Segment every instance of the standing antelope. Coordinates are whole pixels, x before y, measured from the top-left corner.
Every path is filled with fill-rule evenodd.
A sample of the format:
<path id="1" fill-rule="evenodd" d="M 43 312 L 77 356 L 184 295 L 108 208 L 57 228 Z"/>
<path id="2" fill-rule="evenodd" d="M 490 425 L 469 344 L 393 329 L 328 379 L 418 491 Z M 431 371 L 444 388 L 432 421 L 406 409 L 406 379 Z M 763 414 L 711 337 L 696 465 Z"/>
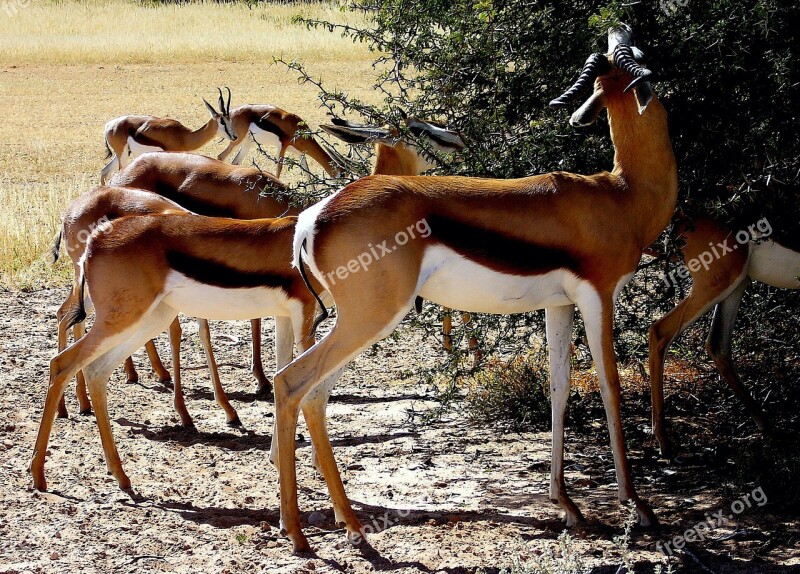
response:
<path id="1" fill-rule="evenodd" d="M 613 344 L 613 311 L 616 297 L 636 270 L 642 251 L 660 235 L 674 211 L 677 193 L 676 164 L 668 134 L 666 113 L 647 82 L 651 73 L 635 61 L 644 55 L 633 46 L 630 28 L 623 26 L 609 30 L 608 54 L 592 54 L 575 84 L 550 105 L 561 109 L 594 86 L 594 92 L 571 117 L 572 126 L 591 124 L 606 107 L 615 151 L 613 170 L 589 176 L 560 172 L 513 180 L 498 180 L 454 177 L 399 177 L 371 176 L 353 183 L 299 215 L 294 241 L 295 266 L 307 266 L 334 299 L 337 309 L 336 325 L 325 337 L 274 377 L 282 526 L 298 552 L 310 549 L 299 522 L 294 444 L 298 410 L 302 407 L 317 456 L 331 496 L 337 522 L 344 523 L 349 535 L 358 539 L 365 534 L 348 501 L 324 425 L 314 423 L 321 419 L 327 395 L 339 372 L 362 351 L 392 332 L 419 297 L 450 307 L 479 312 L 507 314 L 546 308 L 548 345 L 550 357 L 553 434 L 550 497 L 564 509 L 568 526 L 582 520 L 580 511 L 567 494 L 564 479 L 564 417 L 570 382 L 569 352 L 575 304 L 581 309 L 600 381 L 613 452 L 620 500 L 635 502 L 642 525 L 656 521 L 648 505 L 638 497 L 631 480 L 620 414 L 620 384 Z M 369 253 L 374 255 L 368 270 L 359 266 Z"/>
<path id="2" fill-rule="evenodd" d="M 196 154 L 149 152 L 135 159 L 127 168 L 112 177 L 112 186 L 148 190 L 200 215 L 251 219 L 296 215 L 301 210 L 286 201 L 287 187 L 274 177 L 256 168 L 228 164 Z M 83 252 L 80 236 L 98 221 L 110 221 L 126 215 L 149 214 L 165 209 L 177 209 L 176 205 L 140 192 L 127 195 L 97 187 L 72 202 L 63 215 L 61 232 L 53 249 L 53 258 L 57 259 L 62 235 L 73 263 L 74 275 L 77 279 L 78 262 Z M 415 166 L 419 172 L 429 169 L 433 164 L 423 163 L 415 145 L 398 140 L 387 141 L 378 148 L 377 165 L 393 173 Z M 211 345 L 208 320 L 198 317 L 199 333 L 210 369 L 215 396 L 226 413 L 229 424 L 238 422 L 238 416 L 228 401 L 221 384 Z M 449 153 L 464 146 L 457 134 L 420 120 L 411 120 L 418 136 L 430 138 L 438 153 Z M 271 392 L 271 386 L 264 372 L 261 357 L 261 318 L 251 319 L 252 343 L 252 371 L 258 382 L 256 396 L 265 396 Z M 191 418 L 183 405 L 179 363 L 180 325 L 176 322 L 170 329 L 176 407 L 184 426 L 191 426 Z M 59 322 L 59 352 L 66 348 L 67 330 L 63 317 L 74 304 L 77 293 L 72 290 L 57 314 Z M 169 374 L 163 366 L 152 342 L 147 342 L 146 349 L 153 368 L 160 380 L 169 380 Z M 76 389 L 81 413 L 91 412 L 83 377 L 80 372 Z M 129 357 L 124 363 L 129 381 L 139 378 Z M 73 325 L 75 339 L 83 335 L 83 321 Z M 63 396 L 59 406 L 59 416 L 67 417 Z"/>
<path id="3" fill-rule="evenodd" d="M 696 220 L 693 229 L 684 228 L 680 232 L 686 243 L 682 253 L 684 262 L 701 261 L 703 254 L 721 254 L 708 265 L 687 265 L 693 281 L 689 295 L 671 311 L 652 325 L 649 331 L 649 359 L 651 383 L 653 431 L 665 456 L 671 455 L 665 429 L 665 418 L 663 408 L 664 362 L 668 348 L 677 337 L 713 307 L 714 311 L 712 323 L 706 344 L 706 348 L 721 375 L 741 400 L 762 431 L 768 430 L 768 423 L 761 409 L 741 382 L 732 360 L 732 334 L 742 298 L 751 278 L 775 287 L 793 289 L 800 289 L 800 245 L 792 245 L 780 239 L 771 238 L 736 245 L 734 231 L 707 218 Z"/>
<path id="4" fill-rule="evenodd" d="M 234 166 L 196 154 L 155 152 L 144 154 L 136 159 L 123 171 L 111 178 L 114 185 L 125 189 L 98 187 L 76 198 L 67 208 L 62 217 L 62 226 L 52 251 L 54 260 L 58 259 L 62 238 L 73 264 L 74 278 L 78 277 L 79 262 L 90 230 L 96 227 L 113 226 L 113 221 L 124 216 L 173 212 L 185 213 L 187 209 L 206 215 L 244 219 L 266 218 L 298 213 L 299 209 L 291 207 L 284 198 L 287 191 L 285 186 L 272 176 L 253 167 Z M 222 390 L 211 347 L 208 324 L 205 319 L 198 319 L 200 337 L 209 363 L 216 400 L 225 410 L 229 424 L 236 424 L 239 418 Z M 192 426 L 191 418 L 183 405 L 181 392 L 179 358 L 180 326 L 178 322 L 170 328 L 176 407 L 184 426 Z M 261 322 L 257 319 L 252 321 L 253 341 L 253 356 L 252 371 L 258 382 L 257 396 L 264 396 L 272 390 L 264 371 L 261 359 Z M 59 353 L 66 347 L 68 326 L 63 319 L 74 305 L 78 292 L 73 288 L 57 313 Z M 146 348 L 151 364 L 159 379 L 163 381 L 171 379 L 169 373 L 164 367 L 152 342 L 147 342 Z M 82 373 L 78 373 L 77 391 L 80 413 L 91 413 Z M 124 363 L 129 382 L 139 378 L 129 357 Z M 82 321 L 72 325 L 75 340 L 83 336 L 84 329 Z M 67 417 L 67 411 L 62 396 L 58 413 L 60 417 Z"/>
<path id="5" fill-rule="evenodd" d="M 376 160 L 372 175 L 418 175 L 433 168 L 437 165 L 415 145 L 403 142 L 398 131 L 387 127 L 365 126 L 334 119 L 334 125 L 320 125 L 322 130 L 350 144 L 374 144 L 376 148 Z M 440 153 L 450 153 L 463 149 L 465 144 L 460 134 L 435 124 L 414 118 L 409 118 L 401 111 L 403 119 L 409 129 L 415 136 L 425 138 L 434 150 Z M 447 351 L 452 351 L 452 327 L 451 310 L 445 309 L 443 320 L 443 345 Z M 481 353 L 476 335 L 470 335 L 468 344 L 476 365 L 480 361 Z M 462 324 L 468 329 L 471 322 L 470 313 L 461 313 Z"/>
<path id="6" fill-rule="evenodd" d="M 86 335 L 58 354 L 50 363 L 50 382 L 30 468 L 37 489 L 47 489 L 44 474 L 45 452 L 60 398 L 68 381 L 79 371 L 83 371 L 95 413 L 108 468 L 123 489 L 130 489 L 130 481 L 123 470 L 111 431 L 106 402 L 106 389 L 109 376 L 124 359 L 173 323 L 179 312 L 208 319 L 241 320 L 262 316 L 276 316 L 277 363 L 281 368 L 291 360 L 293 342 L 303 351 L 313 342 L 314 310 L 318 302 L 301 276 L 291 265 L 295 217 L 244 221 L 174 212 L 164 215 L 140 215 L 116 219 L 110 228 L 92 233 L 85 248 L 73 289 L 78 295 L 63 320 L 66 328 L 85 319 L 84 299 L 88 289 L 95 312 L 95 322 Z M 310 283 L 319 293 L 323 287 L 312 278 Z"/>
<path id="7" fill-rule="evenodd" d="M 218 135 L 226 137 L 231 140 L 236 140 L 237 132 L 230 119 L 230 90 L 226 88 L 228 95 L 227 107 L 223 99 L 222 91 L 218 87 L 219 95 L 218 103 L 221 110 L 216 110 L 203 98 L 203 102 L 211 115 L 211 119 L 203 126 L 192 131 L 177 120 L 140 115 L 121 116 L 106 123 L 104 138 L 110 161 L 101 171 L 100 183 L 104 184 L 112 172 L 116 169 L 123 170 L 131 159 L 148 151 L 165 151 L 176 152 L 197 150 L 209 142 Z"/>
<path id="8" fill-rule="evenodd" d="M 298 115 L 270 105 L 255 105 L 250 104 L 239 106 L 230 112 L 230 121 L 238 137 L 231 138 L 231 143 L 218 156 L 218 160 L 225 160 L 234 150 L 238 150 L 231 163 L 240 165 L 248 153 L 257 144 L 262 147 L 271 146 L 278 149 L 278 158 L 275 176 L 280 179 L 286 151 L 292 151 L 310 156 L 321 165 L 327 174 L 332 177 L 338 177 L 341 173 L 340 167 L 332 156 L 311 136 L 303 135 L 297 132 L 306 124 Z"/>

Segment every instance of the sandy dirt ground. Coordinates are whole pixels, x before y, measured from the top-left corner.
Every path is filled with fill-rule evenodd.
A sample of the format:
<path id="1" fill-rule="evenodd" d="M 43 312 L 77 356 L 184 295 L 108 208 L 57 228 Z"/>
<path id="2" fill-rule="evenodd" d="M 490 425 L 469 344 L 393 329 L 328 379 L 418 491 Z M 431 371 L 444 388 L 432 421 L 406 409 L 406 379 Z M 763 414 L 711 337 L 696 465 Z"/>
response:
<path id="1" fill-rule="evenodd" d="M 273 418 L 273 402 L 253 400 L 254 381 L 249 372 L 248 324 L 211 323 L 223 382 L 244 426 L 240 429 L 227 428 L 222 411 L 215 405 L 195 326 L 188 319 L 184 324 L 185 393 L 197 430 L 182 430 L 172 408 L 170 389 L 156 381 L 139 352 L 140 382 L 126 384 L 121 369 L 112 377 L 108 391 L 112 426 L 134 493 L 121 492 L 106 470 L 93 416 L 78 416 L 72 385 L 68 391 L 69 419 L 57 419 L 50 443 L 46 469 L 50 492 L 35 492 L 27 470 L 45 395 L 49 361 L 56 351 L 55 312 L 65 294 L 65 289 L 0 293 L 0 537 L 0 573 L 25 572 L 367 572 L 426 573 L 497 572 L 515 556 L 533 557 L 553 546 L 562 529 L 557 508 L 548 501 L 550 433 L 505 434 L 465 422 L 455 414 L 431 424 L 411 415 L 432 405 L 430 391 L 414 381 L 400 381 L 400 374 L 412 365 L 440 360 L 442 350 L 423 346 L 407 328 L 365 353 L 347 370 L 335 392 L 328 412 L 332 442 L 354 510 L 368 528 L 370 546 L 352 547 L 336 526 L 324 483 L 311 466 L 308 434 L 301 423 L 297 454 L 302 521 L 316 554 L 293 557 L 289 542 L 279 535 L 277 474 L 268 460 Z M 733 492 L 699 452 L 673 464 L 657 459 L 644 415 L 625 421 L 636 483 L 642 496 L 651 501 L 662 523 L 660 529 L 634 530 L 630 546 L 639 572 L 649 572 L 662 558 L 656 545 L 684 532 L 720 509 L 730 518 L 687 547 L 675 564 L 683 572 L 800 572 L 800 522 L 755 504 L 733 517 L 730 504 L 748 493 Z M 613 466 L 602 421 L 595 422 L 595 433 L 567 433 L 567 481 L 571 494 L 586 516 L 587 524 L 572 531 L 577 550 L 599 572 L 618 572 L 620 554 L 613 544 L 628 511 L 616 502 Z M 265 321 L 265 358 L 267 372 L 273 369 L 271 321 Z M 157 341 L 167 364 L 166 338 Z"/>

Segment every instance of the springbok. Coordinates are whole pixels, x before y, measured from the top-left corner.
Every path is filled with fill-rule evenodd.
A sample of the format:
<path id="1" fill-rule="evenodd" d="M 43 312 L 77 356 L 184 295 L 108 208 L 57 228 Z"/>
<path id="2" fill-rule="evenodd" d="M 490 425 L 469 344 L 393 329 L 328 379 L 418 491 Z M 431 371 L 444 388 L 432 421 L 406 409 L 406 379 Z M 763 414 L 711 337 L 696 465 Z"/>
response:
<path id="1" fill-rule="evenodd" d="M 606 107 L 615 151 L 613 170 L 589 176 L 560 172 L 513 180 L 499 180 L 453 177 L 402 177 L 370 176 L 352 184 L 300 214 L 294 240 L 294 266 L 307 266 L 335 301 L 337 316 L 333 330 L 274 377 L 280 483 L 281 523 L 296 552 L 310 549 L 299 521 L 294 443 L 298 412 L 302 407 L 338 522 L 345 525 L 349 537 L 359 540 L 365 534 L 347 499 L 323 421 L 325 400 L 339 372 L 359 353 L 392 332 L 420 296 L 441 305 L 478 312 L 508 314 L 545 308 L 550 359 L 553 433 L 550 497 L 563 508 L 568 526 L 582 520 L 581 512 L 567 494 L 564 479 L 564 417 L 570 382 L 569 352 L 575 304 L 581 309 L 597 370 L 608 422 L 620 500 L 634 502 L 643 526 L 656 520 L 648 505 L 638 497 L 631 479 L 620 415 L 620 384 L 613 344 L 613 314 L 616 297 L 635 271 L 643 250 L 657 238 L 673 214 L 677 195 L 676 163 L 668 133 L 666 113 L 647 82 L 652 73 L 637 62 L 644 55 L 633 45 L 630 27 L 610 28 L 608 53 L 591 55 L 574 85 L 550 105 L 563 108 L 594 86 L 594 92 L 571 117 L 572 126 L 591 124 Z"/>
<path id="2" fill-rule="evenodd" d="M 68 381 L 79 371 L 83 372 L 94 409 L 108 468 L 123 489 L 130 489 L 130 481 L 123 469 L 111 432 L 107 408 L 106 389 L 109 376 L 124 359 L 173 323 L 179 312 L 192 316 L 224 320 L 242 320 L 264 315 L 276 317 L 277 364 L 280 368 L 291 360 L 293 342 L 302 352 L 313 342 L 315 305 L 323 303 L 306 287 L 309 283 L 320 293 L 323 287 L 312 278 L 304 280 L 291 264 L 295 217 L 273 219 L 241 220 L 207 217 L 189 213 L 170 212 L 157 215 L 137 215 L 114 220 L 108 228 L 94 232 L 87 241 L 73 289 L 78 295 L 71 300 L 73 304 L 62 320 L 66 328 L 84 320 L 87 289 L 95 311 L 95 322 L 86 335 L 61 352 L 51 361 L 49 386 L 30 469 L 37 489 L 47 489 L 44 474 L 45 452 L 60 398 Z"/>
<path id="3" fill-rule="evenodd" d="M 351 145 L 375 144 L 377 158 L 371 175 L 419 175 L 437 166 L 414 142 L 407 143 L 402 140 L 397 129 L 389 127 L 365 126 L 341 120 L 334 120 L 334 125 L 320 125 L 322 130 Z M 465 145 L 461 134 L 436 124 L 409 117 L 401 110 L 402 119 L 411 133 L 428 141 L 432 149 L 440 153 L 450 153 L 463 149 Z M 452 324 L 451 311 L 445 308 L 442 325 L 443 345 L 447 351 L 452 351 Z M 470 334 L 468 341 L 469 349 L 473 354 L 474 363 L 479 364 L 481 357 L 477 336 Z M 461 317 L 464 328 L 469 329 L 472 321 L 470 313 L 462 313 Z"/>
<path id="4" fill-rule="evenodd" d="M 772 237 L 772 226 L 764 225 L 747 231 L 748 237 L 769 232 L 769 237 L 762 239 L 741 241 L 735 231 L 708 218 L 700 218 L 690 227 L 684 226 L 678 234 L 686 241 L 682 253 L 686 271 L 693 278 L 690 294 L 671 311 L 652 325 L 649 331 L 649 360 L 651 383 L 653 432 L 664 456 L 670 456 L 671 452 L 665 429 L 665 417 L 663 408 L 664 362 L 669 347 L 676 338 L 713 307 L 714 315 L 705 347 L 721 375 L 744 404 L 760 429 L 767 432 L 769 426 L 763 412 L 742 383 L 732 361 L 732 335 L 740 304 L 751 278 L 774 287 L 793 289 L 800 289 L 800 245 Z"/>
<path id="5" fill-rule="evenodd" d="M 52 250 L 53 260 L 57 261 L 62 240 L 72 261 L 74 277 L 78 277 L 78 267 L 85 243 L 92 230 L 113 226 L 113 220 L 126 216 L 191 210 L 204 215 L 245 219 L 265 218 L 298 213 L 300 209 L 289 205 L 287 187 L 271 175 L 252 167 L 235 166 L 196 154 L 182 153 L 150 152 L 136 158 L 125 170 L 114 175 L 112 188 L 98 187 L 76 198 L 67 208 L 62 217 L 62 226 Z M 211 346 L 208 322 L 198 318 L 200 338 L 209 364 L 216 399 L 225 411 L 229 424 L 236 424 L 238 419 L 221 386 Z M 258 382 L 257 397 L 271 393 L 271 385 L 263 370 L 261 358 L 261 320 L 256 318 L 252 322 L 253 342 L 252 371 Z M 185 427 L 192 423 L 180 394 L 180 370 L 177 350 L 180 343 L 180 326 L 177 322 L 170 330 L 172 349 L 176 408 Z M 73 306 L 78 293 L 73 288 L 57 313 L 59 352 L 66 347 L 68 330 L 63 318 Z M 145 347 L 154 371 L 160 381 L 170 380 L 170 375 L 163 365 L 152 342 L 148 342 Z M 91 412 L 82 373 L 78 373 L 77 392 L 80 412 L 85 415 Z M 139 377 L 129 357 L 124 363 L 128 381 L 135 381 Z M 78 339 L 84 335 L 83 321 L 73 325 L 73 338 Z M 67 410 L 62 396 L 58 413 L 60 417 L 67 417 Z"/>
<path id="6" fill-rule="evenodd" d="M 110 174 L 116 169 L 123 170 L 130 160 L 148 151 L 163 151 L 176 152 L 197 150 L 219 135 L 236 141 L 237 133 L 230 119 L 230 90 L 226 88 L 228 95 L 227 107 L 223 98 L 222 92 L 218 87 L 219 95 L 218 103 L 221 110 L 218 111 L 203 98 L 203 102 L 211 115 L 210 120 L 203 126 L 193 131 L 176 120 L 144 115 L 130 115 L 118 117 L 106 123 L 104 133 L 104 139 L 110 161 L 101 171 L 100 183 L 104 185 Z"/>
<path id="7" fill-rule="evenodd" d="M 275 176 L 280 179 L 285 155 L 289 151 L 308 155 L 321 165 L 327 174 L 332 177 L 338 177 L 342 170 L 336 159 L 311 136 L 299 133 L 306 124 L 298 115 L 270 105 L 257 105 L 250 104 L 239 106 L 230 112 L 230 120 L 237 135 L 218 156 L 218 160 L 224 160 L 236 149 L 232 164 L 241 164 L 248 153 L 257 144 L 261 147 L 271 146 L 278 149 L 278 158 Z"/>

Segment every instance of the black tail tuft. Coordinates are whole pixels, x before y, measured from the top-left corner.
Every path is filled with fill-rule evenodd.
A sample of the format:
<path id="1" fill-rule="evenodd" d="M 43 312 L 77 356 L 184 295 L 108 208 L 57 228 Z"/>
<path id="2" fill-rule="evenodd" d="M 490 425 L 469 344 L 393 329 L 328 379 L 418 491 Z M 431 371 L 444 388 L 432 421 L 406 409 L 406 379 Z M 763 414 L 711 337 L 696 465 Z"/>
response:
<path id="1" fill-rule="evenodd" d="M 317 292 L 312 287 L 306 273 L 302 256 L 300 254 L 298 264 L 299 271 L 304 282 L 318 303 L 322 311 L 322 312 L 315 320 L 312 329 L 312 335 L 321 322 L 329 317 L 328 311 Z M 304 238 L 301 248 L 305 252 L 307 242 Z"/>
<path id="2" fill-rule="evenodd" d="M 58 261 L 60 254 L 60 246 L 63 234 L 63 225 L 59 230 L 57 234 L 52 247 L 51 248 L 51 263 L 54 264 Z"/>
<path id="3" fill-rule="evenodd" d="M 110 147 L 107 139 L 105 138 L 104 137 L 104 142 L 107 152 L 107 153 L 104 159 L 108 159 L 110 158 L 114 155 L 113 152 Z"/>
<path id="4" fill-rule="evenodd" d="M 70 328 L 75 325 L 82 322 L 86 319 L 86 313 L 84 301 L 85 297 L 85 274 L 81 272 L 81 276 L 78 290 L 77 301 L 74 301 L 72 306 L 61 320 L 66 322 L 65 330 Z"/>

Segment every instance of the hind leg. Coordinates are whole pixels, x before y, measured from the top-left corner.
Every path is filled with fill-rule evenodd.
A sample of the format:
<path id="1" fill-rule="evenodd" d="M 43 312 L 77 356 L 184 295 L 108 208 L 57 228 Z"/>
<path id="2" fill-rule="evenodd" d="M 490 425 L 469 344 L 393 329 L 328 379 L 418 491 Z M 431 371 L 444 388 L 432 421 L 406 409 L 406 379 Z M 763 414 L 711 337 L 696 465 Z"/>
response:
<path id="1" fill-rule="evenodd" d="M 84 373 L 80 370 L 76 376 L 76 393 L 79 404 L 79 414 L 84 415 L 88 415 L 92 414 L 92 409 L 87 390 Z M 85 322 L 80 322 L 73 326 L 73 336 L 76 341 L 84 337 L 85 333 Z"/>
<path id="2" fill-rule="evenodd" d="M 162 384 L 171 380 L 170 372 L 166 368 L 161 360 L 153 340 L 149 340 L 145 345 L 145 349 L 152 368 L 158 380 Z"/>
<path id="3" fill-rule="evenodd" d="M 365 348 L 389 334 L 414 304 L 413 284 L 408 286 L 408 296 L 394 306 L 373 307 L 365 311 L 363 298 L 353 296 L 358 290 L 333 294 L 339 312 L 336 325 L 323 339 L 277 374 L 274 380 L 280 481 L 281 521 L 282 527 L 292 542 L 295 552 L 307 551 L 310 547 L 300 527 L 295 464 L 295 434 L 300 405 L 308 394 L 329 378 L 333 376 Z M 353 512 L 346 495 L 330 444 L 320 420 L 325 420 L 321 400 L 307 402 L 304 410 L 310 419 L 309 430 L 330 495 L 339 520 L 343 521 L 352 540 L 360 540 L 364 535 L 363 528 Z"/>
<path id="4" fill-rule="evenodd" d="M 169 328 L 169 337 L 173 370 L 173 405 L 180 417 L 182 426 L 186 428 L 193 428 L 194 424 L 186 408 L 182 386 L 180 359 L 180 349 L 182 338 L 182 330 L 177 316 L 171 324 Z"/>

